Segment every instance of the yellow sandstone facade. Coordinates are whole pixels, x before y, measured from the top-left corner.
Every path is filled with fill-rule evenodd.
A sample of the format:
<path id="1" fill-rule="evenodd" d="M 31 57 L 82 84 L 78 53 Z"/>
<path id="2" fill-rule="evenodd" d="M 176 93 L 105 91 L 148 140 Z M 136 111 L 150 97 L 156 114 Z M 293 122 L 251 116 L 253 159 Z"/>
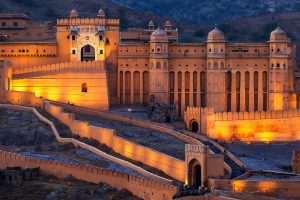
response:
<path id="1" fill-rule="evenodd" d="M 76 10 L 72 10 L 69 18 L 57 20 L 56 24 L 35 22 L 29 21 L 27 16 L 22 14 L 0 14 L 0 38 L 1 94 L 3 98 L 6 90 L 25 92 L 33 92 L 38 97 L 95 109 L 109 109 L 110 105 L 125 104 L 148 104 L 150 96 L 154 96 L 157 103 L 174 104 L 176 108 L 176 114 L 178 118 L 184 118 L 188 129 L 200 132 L 202 124 L 206 123 L 200 112 L 201 108 L 213 109 L 213 113 L 257 113 L 289 110 L 297 107 L 294 83 L 294 70 L 296 66 L 296 48 L 291 42 L 284 31 L 279 27 L 270 34 L 270 39 L 264 43 L 227 43 L 223 32 L 216 27 L 208 35 L 206 43 L 178 43 L 178 30 L 173 28 L 169 20 L 160 28 L 155 28 L 154 22 L 150 21 L 146 29 L 131 29 L 120 31 L 118 19 L 107 19 L 102 8 L 94 18 L 80 18 Z M 199 109 L 198 117 L 190 117 L 196 113 L 187 111 L 187 107 L 194 107 Z"/>

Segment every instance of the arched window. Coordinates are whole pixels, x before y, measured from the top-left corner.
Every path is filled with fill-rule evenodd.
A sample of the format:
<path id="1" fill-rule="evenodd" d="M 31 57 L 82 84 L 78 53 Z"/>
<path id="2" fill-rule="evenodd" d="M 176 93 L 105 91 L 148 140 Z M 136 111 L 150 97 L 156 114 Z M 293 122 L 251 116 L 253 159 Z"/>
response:
<path id="1" fill-rule="evenodd" d="M 159 69 L 161 68 L 161 63 L 159 62 L 156 63 L 156 68 Z"/>
<path id="2" fill-rule="evenodd" d="M 82 83 L 82 87 L 81 92 L 83 92 L 87 93 L 87 84 L 86 83 Z"/>
<path id="3" fill-rule="evenodd" d="M 213 69 L 218 69 L 218 64 L 219 63 L 215 62 L 214 63 Z"/>

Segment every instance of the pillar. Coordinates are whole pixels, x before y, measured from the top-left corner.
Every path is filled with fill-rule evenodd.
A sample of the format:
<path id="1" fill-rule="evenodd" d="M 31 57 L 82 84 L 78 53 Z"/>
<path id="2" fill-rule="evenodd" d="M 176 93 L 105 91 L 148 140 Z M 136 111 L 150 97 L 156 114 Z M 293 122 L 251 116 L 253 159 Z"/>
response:
<path id="1" fill-rule="evenodd" d="M 200 99 L 201 99 L 200 90 L 201 86 L 200 88 L 201 73 L 201 71 L 198 71 L 197 74 L 197 106 L 200 107 L 201 106 Z"/>
<path id="2" fill-rule="evenodd" d="M 123 97 L 123 103 L 124 105 L 126 101 L 125 98 L 126 97 L 125 92 L 126 91 L 125 88 L 126 88 L 125 85 L 126 81 L 125 83 L 126 71 L 123 71 L 123 95 L 122 93 Z"/>
<path id="3" fill-rule="evenodd" d="M 258 71 L 258 111 L 263 111 L 263 78 L 262 74 L 263 76 L 263 71 Z"/>
<path id="4" fill-rule="evenodd" d="M 143 104 L 143 95 L 144 97 L 143 92 L 144 94 L 143 87 L 143 71 L 138 72 L 140 73 L 140 84 L 139 82 L 140 86 L 140 92 L 139 90 L 140 96 L 140 104 Z"/>
<path id="5" fill-rule="evenodd" d="M 249 109 L 250 113 L 252 111 L 254 111 L 254 71 L 249 71 Z"/>
<path id="6" fill-rule="evenodd" d="M 194 91 L 193 84 L 193 75 L 194 71 L 190 71 L 190 86 L 189 91 L 190 89 L 189 93 L 190 91 L 189 106 L 193 106 Z"/>
<path id="7" fill-rule="evenodd" d="M 232 79 L 231 94 L 231 110 L 232 112 L 236 112 L 236 107 L 237 109 L 236 102 L 236 72 L 234 71 L 232 71 L 232 77 L 231 75 Z"/>
<path id="8" fill-rule="evenodd" d="M 130 72 L 131 77 L 130 82 L 130 103 L 133 104 L 134 104 L 134 71 Z"/>
<path id="9" fill-rule="evenodd" d="M 181 102 L 181 117 L 183 118 L 184 113 L 185 109 L 185 92 L 186 94 L 185 89 L 185 71 L 182 71 L 182 91 L 181 95 L 182 93 L 181 97 L 182 101 Z"/>
<path id="10" fill-rule="evenodd" d="M 176 107 L 176 117 L 178 117 L 178 71 L 174 71 L 174 103 Z"/>
<path id="11" fill-rule="evenodd" d="M 241 72 L 240 76 L 241 74 L 241 83 L 240 87 L 241 85 L 240 94 L 240 111 L 243 112 L 245 111 L 245 71 L 241 71 L 240 74 Z"/>

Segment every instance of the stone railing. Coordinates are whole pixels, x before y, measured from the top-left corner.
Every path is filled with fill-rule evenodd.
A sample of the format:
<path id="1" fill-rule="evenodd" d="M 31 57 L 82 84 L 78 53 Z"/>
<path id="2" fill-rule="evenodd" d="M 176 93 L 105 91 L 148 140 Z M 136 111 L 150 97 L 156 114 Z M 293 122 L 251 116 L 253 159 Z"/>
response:
<path id="1" fill-rule="evenodd" d="M 135 195 L 141 198 L 151 200 L 160 200 L 171 199 L 175 195 L 177 191 L 177 187 L 168 184 L 156 182 L 156 181 L 140 177 L 119 172 L 112 171 L 91 166 L 86 166 L 81 164 L 77 164 L 52 160 L 48 160 L 37 158 L 26 157 L 26 156 L 15 153 L 7 152 L 0 150 L 0 169 L 4 169 L 9 167 L 35 168 L 39 167 L 41 172 L 45 174 L 52 174 L 60 178 L 64 178 L 70 175 L 78 179 L 97 184 L 104 182 L 118 189 L 126 188 L 130 191 Z"/>
<path id="2" fill-rule="evenodd" d="M 0 104 L 0 108 L 10 109 L 15 110 L 30 112 L 31 112 L 36 115 L 37 118 L 41 121 L 49 125 L 51 128 L 55 136 L 57 141 L 61 143 L 72 143 L 74 146 L 83 148 L 84 149 L 88 150 L 100 156 L 110 160 L 117 163 L 125 166 L 138 172 L 146 177 L 153 179 L 160 182 L 171 184 L 173 182 L 172 181 L 159 176 L 151 173 L 143 169 L 142 168 L 131 163 L 105 153 L 96 148 L 81 142 L 75 139 L 71 138 L 62 138 L 56 128 L 53 122 L 52 122 L 43 116 L 34 108 L 22 106 L 5 104 Z"/>

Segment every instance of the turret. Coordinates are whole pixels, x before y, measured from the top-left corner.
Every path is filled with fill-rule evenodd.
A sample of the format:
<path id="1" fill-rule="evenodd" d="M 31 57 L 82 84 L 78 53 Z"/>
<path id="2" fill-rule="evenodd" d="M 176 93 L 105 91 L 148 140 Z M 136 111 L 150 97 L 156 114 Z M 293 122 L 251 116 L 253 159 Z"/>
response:
<path id="1" fill-rule="evenodd" d="M 163 30 L 159 28 L 158 29 L 154 31 L 151 35 L 150 40 L 150 95 L 154 95 L 155 99 L 160 103 L 164 103 L 168 104 L 169 103 L 168 96 L 168 87 L 169 83 L 168 78 L 168 71 L 169 67 L 168 58 L 168 37 L 167 33 Z"/>
<path id="2" fill-rule="evenodd" d="M 269 45 L 270 49 L 269 70 L 269 110 L 280 110 L 289 109 L 288 98 L 289 100 L 289 91 L 293 91 L 293 87 L 291 79 L 293 74 L 292 63 L 289 63 L 289 56 L 291 53 L 292 49 L 290 45 L 290 40 L 287 36 L 285 31 L 278 26 L 275 30 L 271 32 L 270 36 Z"/>

